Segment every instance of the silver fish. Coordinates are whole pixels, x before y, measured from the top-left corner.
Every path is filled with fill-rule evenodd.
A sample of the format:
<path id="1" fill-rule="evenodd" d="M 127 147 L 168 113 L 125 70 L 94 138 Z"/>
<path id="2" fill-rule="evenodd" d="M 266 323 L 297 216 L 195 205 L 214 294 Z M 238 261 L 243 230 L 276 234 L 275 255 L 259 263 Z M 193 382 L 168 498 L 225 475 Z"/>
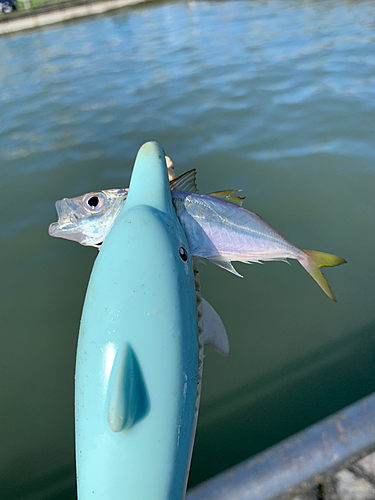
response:
<path id="1" fill-rule="evenodd" d="M 65 198 L 56 202 L 55 206 L 58 214 L 58 222 L 52 223 L 49 227 L 49 235 L 75 241 L 85 246 L 90 246 L 99 247 L 110 230 L 116 218 L 120 212 L 126 200 L 128 189 L 111 189 L 109 190 L 94 192 L 73 198 Z"/>
<path id="2" fill-rule="evenodd" d="M 305 269 L 332 300 L 337 301 L 319 268 L 335 266 L 345 263 L 345 259 L 326 253 L 298 249 L 267 223 L 255 214 L 242 208 L 243 198 L 239 198 L 235 190 L 216 192 L 205 196 L 198 193 L 195 182 L 195 169 L 170 182 L 172 199 L 177 215 L 186 234 L 191 254 L 199 261 L 209 261 L 237 275 L 241 276 L 233 267 L 232 262 L 259 263 L 266 261 L 284 261 L 295 258 Z M 84 245 L 99 247 L 110 230 L 126 199 L 127 189 L 101 191 L 70 199 L 64 199 L 55 203 L 59 220 L 50 226 L 49 235 L 77 241 Z"/>

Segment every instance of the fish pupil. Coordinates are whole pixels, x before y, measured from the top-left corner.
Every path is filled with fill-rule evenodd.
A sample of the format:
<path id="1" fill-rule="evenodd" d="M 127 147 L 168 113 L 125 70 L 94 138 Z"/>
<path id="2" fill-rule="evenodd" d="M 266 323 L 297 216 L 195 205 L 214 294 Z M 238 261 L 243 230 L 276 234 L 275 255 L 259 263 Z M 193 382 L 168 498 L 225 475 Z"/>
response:
<path id="1" fill-rule="evenodd" d="M 96 196 L 92 196 L 94 197 L 89 198 L 88 202 L 87 202 L 90 207 L 92 208 L 96 208 L 98 206 L 99 202 L 99 198 Z"/>
<path id="2" fill-rule="evenodd" d="M 179 254 L 181 258 L 184 261 L 182 262 L 187 262 L 188 258 L 187 252 L 186 252 L 185 248 L 181 246 L 179 249 Z"/>

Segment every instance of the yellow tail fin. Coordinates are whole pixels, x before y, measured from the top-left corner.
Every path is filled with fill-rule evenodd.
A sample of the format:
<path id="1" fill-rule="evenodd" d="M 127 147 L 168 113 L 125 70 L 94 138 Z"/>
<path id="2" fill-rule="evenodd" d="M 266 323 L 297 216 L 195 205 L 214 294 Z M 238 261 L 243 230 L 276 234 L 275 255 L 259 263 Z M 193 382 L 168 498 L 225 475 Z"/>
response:
<path id="1" fill-rule="evenodd" d="M 319 268 L 322 267 L 331 267 L 339 265 L 346 263 L 345 259 L 333 255 L 321 252 L 306 250 L 302 250 L 307 257 L 298 259 L 300 263 L 317 283 L 321 288 L 327 295 L 331 299 L 336 302 L 336 300 L 333 294 L 327 281 L 324 277 L 322 273 Z"/>

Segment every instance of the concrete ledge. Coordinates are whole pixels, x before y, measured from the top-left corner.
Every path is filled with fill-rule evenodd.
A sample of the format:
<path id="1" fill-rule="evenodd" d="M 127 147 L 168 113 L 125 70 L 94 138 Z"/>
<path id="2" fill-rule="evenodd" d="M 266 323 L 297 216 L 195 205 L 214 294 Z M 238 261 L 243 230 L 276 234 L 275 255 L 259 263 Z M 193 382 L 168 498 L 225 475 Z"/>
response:
<path id="1" fill-rule="evenodd" d="M 70 7 L 63 10 L 58 10 L 46 13 L 36 14 L 34 12 L 33 16 L 18 18 L 0 23 L 0 35 L 11 33 L 34 28 L 62 22 L 72 19 L 84 17 L 98 14 L 128 6 L 146 2 L 147 0 L 106 0 L 108 1 Z"/>
<path id="2" fill-rule="evenodd" d="M 348 499 L 366 500 L 375 498 L 375 455 L 368 455 L 375 450 L 375 392 L 366 397 L 304 430 L 271 447 L 263 452 L 206 481 L 188 492 L 187 500 L 299 500 L 303 500 L 303 497 L 293 498 L 297 495 L 303 495 L 312 488 L 321 485 L 328 491 L 332 488 L 331 482 L 333 475 L 338 469 L 343 469 L 334 480 L 336 489 L 349 495 L 311 495 L 304 500 L 318 500 L 318 498 L 341 500 Z M 367 496 L 357 493 L 360 486 Z M 355 477 L 362 476 L 359 485 Z M 367 461 L 362 459 L 368 454 Z"/>

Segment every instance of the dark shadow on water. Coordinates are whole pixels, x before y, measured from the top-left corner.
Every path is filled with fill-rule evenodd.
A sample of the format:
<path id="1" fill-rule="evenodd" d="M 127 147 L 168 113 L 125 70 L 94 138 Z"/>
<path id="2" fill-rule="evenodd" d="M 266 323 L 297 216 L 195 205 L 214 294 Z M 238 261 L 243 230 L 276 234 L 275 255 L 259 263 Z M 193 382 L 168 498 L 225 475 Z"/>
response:
<path id="1" fill-rule="evenodd" d="M 198 428 L 189 483 L 191 487 L 251 456 L 354 402 L 375 390 L 375 321 L 361 330 L 322 349 L 254 383 L 243 387 L 203 408 L 204 418 Z"/>

